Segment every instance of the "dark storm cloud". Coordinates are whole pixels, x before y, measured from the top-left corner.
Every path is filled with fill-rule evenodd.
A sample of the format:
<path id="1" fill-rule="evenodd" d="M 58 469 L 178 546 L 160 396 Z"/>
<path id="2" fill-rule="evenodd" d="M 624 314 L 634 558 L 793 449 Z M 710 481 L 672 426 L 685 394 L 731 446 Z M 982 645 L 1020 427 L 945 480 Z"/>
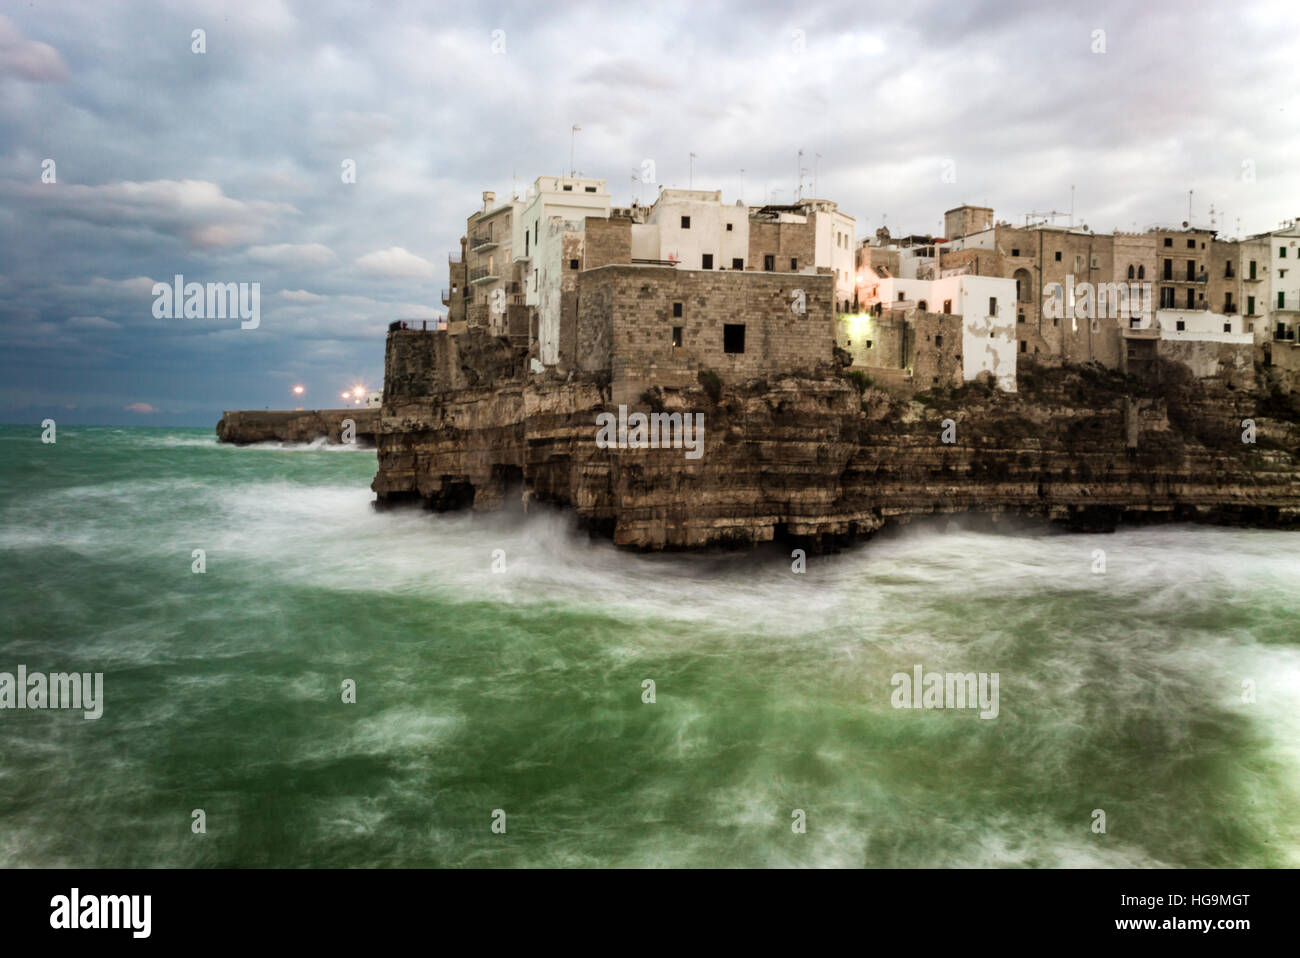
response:
<path id="1" fill-rule="evenodd" d="M 1013 222 L 1031 210 L 1068 209 L 1073 185 L 1077 218 L 1101 231 L 1185 219 L 1190 189 L 1197 220 L 1208 220 L 1211 202 L 1227 233 L 1261 231 L 1300 213 L 1296 82 L 1300 18 L 1292 3 L 1235 5 L 845 4 L 430 5 L 260 1 L 251 3 L 137 4 L 67 3 L 13 7 L 0 17 L 0 343 L 5 357 L 0 416 L 22 422 L 57 413 L 79 420 L 211 423 L 222 408 L 284 406 L 295 381 L 308 385 L 305 402 L 325 406 L 355 381 L 379 385 L 386 322 L 438 316 L 447 259 L 485 188 L 501 195 L 568 168 L 573 124 L 576 167 L 606 178 L 617 202 L 652 199 L 657 186 L 688 184 L 716 188 L 750 203 L 793 197 L 803 149 L 804 189 L 839 201 L 866 237 L 884 221 L 893 229 L 938 231 L 943 211 L 962 202 L 986 203 Z M 234 321 L 155 319 L 151 289 L 178 274 L 194 282 L 260 282 L 262 325 L 245 331 Z M 643 160 L 654 161 L 657 185 L 636 182 Z M 194 29 L 206 30 L 206 53 L 190 52 Z M 58 182 L 41 182 L 44 160 L 54 160 Z M 1095 30 L 1105 30 L 1105 53 L 1092 53 Z M 343 183 L 342 164 L 355 162 L 356 183 Z M 950 162 L 957 182 L 940 179 Z"/>

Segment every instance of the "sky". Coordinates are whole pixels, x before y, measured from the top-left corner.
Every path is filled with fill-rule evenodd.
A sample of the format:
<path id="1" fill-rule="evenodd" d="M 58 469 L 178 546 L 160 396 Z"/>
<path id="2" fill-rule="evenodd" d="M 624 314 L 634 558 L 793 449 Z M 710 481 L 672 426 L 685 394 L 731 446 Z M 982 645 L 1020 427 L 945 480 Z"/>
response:
<path id="1" fill-rule="evenodd" d="M 504 197 L 546 174 L 576 171 L 606 179 L 616 205 L 652 201 L 659 186 L 721 189 L 726 200 L 787 203 L 800 193 L 831 199 L 856 218 L 859 240 L 876 231 L 942 233 L 942 212 L 964 202 L 992 206 L 998 219 L 1020 224 L 1031 211 L 1060 211 L 1099 232 L 1184 222 L 1214 223 L 1229 238 L 1270 230 L 1300 213 L 1300 2 L 1027 4 L 986 2 L 840 3 L 411 3 L 260 0 L 253 2 L 4 2 L 0 19 L 0 421 L 212 427 L 226 408 L 336 408 L 352 386 L 381 387 L 386 324 L 441 316 L 448 261 L 485 189 Z M 258 283 L 260 320 L 157 316 L 154 283 Z"/>

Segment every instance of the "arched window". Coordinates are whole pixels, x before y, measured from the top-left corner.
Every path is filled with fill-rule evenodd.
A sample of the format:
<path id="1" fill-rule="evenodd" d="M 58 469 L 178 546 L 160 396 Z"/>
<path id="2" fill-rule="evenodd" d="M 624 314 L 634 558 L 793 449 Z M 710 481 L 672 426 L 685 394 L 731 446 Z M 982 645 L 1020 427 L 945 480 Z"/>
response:
<path id="1" fill-rule="evenodd" d="M 1015 271 L 1013 277 L 1016 283 L 1016 297 L 1018 302 L 1027 302 L 1031 301 L 1031 296 L 1032 278 L 1029 271 L 1023 268 Z"/>
<path id="2" fill-rule="evenodd" d="M 919 300 L 917 306 L 918 310 L 923 312 L 927 311 L 927 300 Z"/>
<path id="3" fill-rule="evenodd" d="M 1135 269 L 1134 265 L 1130 264 L 1128 268 L 1128 279 L 1132 281 L 1135 277 Z"/>
<path id="4" fill-rule="evenodd" d="M 1138 266 L 1138 280 L 1144 279 L 1145 275 L 1145 266 Z"/>

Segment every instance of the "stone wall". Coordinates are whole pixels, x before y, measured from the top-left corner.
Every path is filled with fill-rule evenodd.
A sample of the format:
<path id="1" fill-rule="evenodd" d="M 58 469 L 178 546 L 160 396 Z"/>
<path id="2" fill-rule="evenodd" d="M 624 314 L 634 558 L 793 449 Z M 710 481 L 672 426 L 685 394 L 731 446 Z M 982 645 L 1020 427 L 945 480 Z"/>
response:
<path id="1" fill-rule="evenodd" d="M 585 223 L 585 254 L 583 269 L 592 269 L 607 265 L 631 264 L 631 233 L 632 219 L 627 217 L 613 217 L 609 218 L 587 217 Z"/>
<path id="2" fill-rule="evenodd" d="M 635 398 L 652 385 L 679 388 L 696 384 L 700 370 L 710 370 L 729 382 L 811 368 L 833 361 L 834 336 L 833 317 L 834 280 L 830 275 L 695 270 L 640 265 L 606 267 L 581 273 L 579 295 L 579 351 L 592 372 L 606 362 L 613 381 L 615 403 Z M 726 352 L 724 326 L 744 326 L 744 352 Z M 796 315 L 792 308 L 796 290 L 803 291 L 805 313 Z M 681 346 L 673 346 L 674 328 L 681 328 Z M 682 315 L 673 315 L 678 304 Z"/>
<path id="3" fill-rule="evenodd" d="M 796 270 L 815 267 L 815 227 L 812 222 L 802 223 L 773 221 L 751 216 L 749 224 L 749 255 L 745 266 L 747 270 L 765 271 L 765 256 L 772 255 L 774 259 L 774 272 L 791 272 L 791 259 L 796 262 Z M 731 263 L 722 263 L 726 268 L 731 269 Z"/>
<path id="4" fill-rule="evenodd" d="M 459 336 L 448 331 L 390 330 L 385 356 L 384 405 L 394 400 L 411 395 L 422 396 L 492 384 L 519 376 L 523 367 L 523 351 L 477 327 L 471 327 Z"/>
<path id="5" fill-rule="evenodd" d="M 920 390 L 961 385 L 963 381 L 962 344 L 963 317 L 957 315 L 916 311 L 912 314 L 914 318 L 914 344 L 911 362 L 915 387 Z"/>

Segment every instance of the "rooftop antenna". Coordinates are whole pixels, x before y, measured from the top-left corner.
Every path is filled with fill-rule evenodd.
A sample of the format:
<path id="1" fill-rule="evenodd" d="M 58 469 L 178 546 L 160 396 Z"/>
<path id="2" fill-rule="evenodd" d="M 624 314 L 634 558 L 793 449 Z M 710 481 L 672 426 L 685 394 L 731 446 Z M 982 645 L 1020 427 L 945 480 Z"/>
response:
<path id="1" fill-rule="evenodd" d="M 1075 205 L 1075 185 L 1071 184 L 1071 201 L 1070 210 L 1069 225 L 1073 228 L 1073 224 Z"/>
<path id="2" fill-rule="evenodd" d="M 817 184 L 818 178 L 818 162 L 822 155 L 819 153 L 815 153 L 814 166 L 813 171 L 814 175 L 813 180 L 813 190 L 814 198 L 819 197 Z"/>
<path id="3" fill-rule="evenodd" d="M 1188 195 L 1189 199 L 1188 200 L 1189 205 L 1188 218 L 1188 224 L 1190 225 L 1192 221 L 1192 204 L 1193 190 L 1189 190 Z"/>
<path id="4" fill-rule="evenodd" d="M 689 155 L 689 173 L 688 188 L 693 190 L 693 162 L 695 158 L 697 158 L 695 153 L 691 152 Z"/>
<path id="5" fill-rule="evenodd" d="M 799 150 L 797 154 L 797 161 L 796 165 L 797 173 L 797 178 L 796 201 L 801 197 L 802 187 L 802 161 L 803 151 Z"/>
<path id="6" fill-rule="evenodd" d="M 742 167 L 740 170 L 740 200 L 743 206 L 745 201 L 744 198 L 744 175 L 745 171 Z"/>
<path id="7" fill-rule="evenodd" d="M 576 176 L 576 170 L 574 162 L 574 145 L 576 137 L 576 132 L 582 130 L 580 126 L 574 124 L 571 128 L 571 145 L 570 168 L 570 177 Z"/>

